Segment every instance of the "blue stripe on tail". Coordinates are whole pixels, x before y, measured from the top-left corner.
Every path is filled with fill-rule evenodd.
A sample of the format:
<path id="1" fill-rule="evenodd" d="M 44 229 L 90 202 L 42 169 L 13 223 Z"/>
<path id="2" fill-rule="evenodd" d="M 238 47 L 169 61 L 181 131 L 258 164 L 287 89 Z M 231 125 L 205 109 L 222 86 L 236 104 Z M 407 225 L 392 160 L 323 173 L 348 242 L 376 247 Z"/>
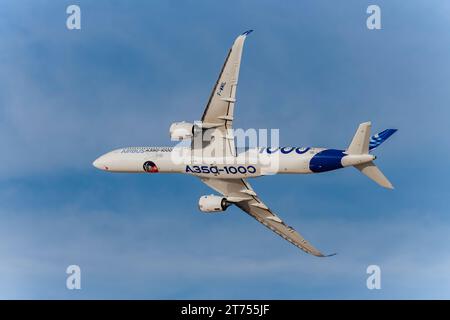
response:
<path id="1" fill-rule="evenodd" d="M 380 145 L 385 141 L 393 134 L 398 130 L 396 129 L 387 129 L 371 137 L 369 141 L 369 150 L 370 150 L 374 149 Z"/>

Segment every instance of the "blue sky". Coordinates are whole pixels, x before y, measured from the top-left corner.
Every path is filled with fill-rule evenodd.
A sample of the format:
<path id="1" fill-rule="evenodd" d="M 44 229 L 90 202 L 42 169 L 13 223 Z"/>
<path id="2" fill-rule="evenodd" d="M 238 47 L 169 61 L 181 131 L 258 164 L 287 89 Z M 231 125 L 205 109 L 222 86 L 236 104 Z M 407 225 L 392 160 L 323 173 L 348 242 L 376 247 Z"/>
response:
<path id="1" fill-rule="evenodd" d="M 450 94 L 448 87 L 450 44 L 450 4 L 443 1 L 349 1 L 337 4 L 333 1 L 226 1 L 76 1 L 82 12 L 82 30 L 69 32 L 65 26 L 67 1 L 20 1 L 0 2 L 0 144 L 2 163 L 0 167 L 0 298 L 61 298 L 65 299 L 120 298 L 179 299 L 239 298 L 294 299 L 327 298 L 450 298 L 450 220 L 448 207 L 450 144 L 448 127 Z M 375 131 L 397 127 L 399 131 L 376 152 L 378 164 L 397 188 L 393 191 L 383 190 L 352 168 L 325 174 L 298 176 L 273 176 L 250 181 L 259 194 L 275 212 L 324 252 L 339 252 L 334 258 L 319 259 L 301 252 L 234 207 L 222 215 L 203 215 L 196 209 L 199 196 L 212 192 L 196 178 L 180 175 L 144 175 L 108 174 L 92 168 L 91 161 L 104 152 L 123 146 L 170 145 L 168 129 L 172 121 L 198 121 L 228 49 L 235 37 L 246 29 L 256 29 L 247 40 L 242 63 L 235 126 L 245 128 L 280 128 L 281 144 L 346 148 L 359 122 L 371 120 Z M 78 264 L 82 271 L 82 290 L 68 291 L 65 286 L 67 265 Z M 382 11 L 382 30 L 370 31 L 366 28 L 367 5 L 378 4 Z M 382 290 L 366 289 L 366 268 L 375 263 L 382 269 Z"/>

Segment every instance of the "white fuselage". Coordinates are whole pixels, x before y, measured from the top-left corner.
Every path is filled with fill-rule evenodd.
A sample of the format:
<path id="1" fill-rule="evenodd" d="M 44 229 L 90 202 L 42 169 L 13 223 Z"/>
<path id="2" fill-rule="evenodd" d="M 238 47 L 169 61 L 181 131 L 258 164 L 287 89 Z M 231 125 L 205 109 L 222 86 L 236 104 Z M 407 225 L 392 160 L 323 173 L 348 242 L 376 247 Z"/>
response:
<path id="1" fill-rule="evenodd" d="M 201 196 L 198 203 L 200 211 L 207 213 L 224 212 L 231 204 L 235 205 L 280 236 L 301 249 L 316 256 L 326 256 L 315 248 L 290 226 L 288 225 L 263 202 L 245 178 L 277 174 L 304 174 L 325 172 L 350 166 L 354 166 L 365 175 L 383 187 L 393 189 L 392 185 L 372 161 L 376 158 L 368 153 L 394 133 L 396 129 L 388 129 L 370 138 L 371 122 L 365 122 L 360 124 L 351 142 L 346 150 L 319 148 L 286 147 L 276 148 L 261 147 L 238 151 L 235 145 L 248 145 L 257 146 L 256 142 L 267 143 L 267 130 L 258 131 L 254 129 L 245 130 L 233 130 L 237 87 L 244 40 L 251 31 L 249 30 L 237 37 L 228 53 L 227 57 L 200 119 L 192 123 L 183 121 L 171 123 L 169 130 L 171 140 L 181 142 L 175 147 L 130 147 L 114 150 L 101 156 L 92 163 L 98 169 L 113 172 L 140 173 L 181 173 L 200 177 L 203 183 L 219 193 Z M 269 138 L 272 145 L 278 143 L 278 134 Z"/>
<path id="2" fill-rule="evenodd" d="M 183 173 L 201 177 L 236 179 L 283 173 L 296 174 L 304 174 L 322 172 L 371 161 L 375 158 L 371 155 L 348 155 L 342 150 L 319 148 L 306 148 L 288 147 L 272 149 L 268 148 L 255 148 L 239 152 L 236 157 L 213 157 L 197 154 L 189 148 L 179 147 L 130 147 L 115 150 L 105 154 L 94 161 L 94 166 L 100 169 L 113 172 L 142 173 Z"/>

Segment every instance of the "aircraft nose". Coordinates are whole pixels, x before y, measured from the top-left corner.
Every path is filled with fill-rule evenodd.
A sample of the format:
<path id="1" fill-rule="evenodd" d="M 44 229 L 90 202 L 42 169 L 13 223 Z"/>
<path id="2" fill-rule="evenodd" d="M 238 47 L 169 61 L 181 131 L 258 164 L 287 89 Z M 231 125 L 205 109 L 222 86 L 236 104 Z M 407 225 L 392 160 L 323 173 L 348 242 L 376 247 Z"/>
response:
<path id="1" fill-rule="evenodd" d="M 100 162 L 98 157 L 97 159 L 93 161 L 92 165 L 97 168 L 100 169 Z"/>
<path id="2" fill-rule="evenodd" d="M 93 161 L 92 165 L 98 169 L 103 170 L 108 170 L 108 166 L 106 166 L 105 156 L 100 156 L 100 157 Z"/>
<path id="3" fill-rule="evenodd" d="M 102 157 L 97 158 L 97 159 L 93 161 L 92 165 L 98 169 L 102 169 L 101 164 L 101 160 L 100 158 Z"/>

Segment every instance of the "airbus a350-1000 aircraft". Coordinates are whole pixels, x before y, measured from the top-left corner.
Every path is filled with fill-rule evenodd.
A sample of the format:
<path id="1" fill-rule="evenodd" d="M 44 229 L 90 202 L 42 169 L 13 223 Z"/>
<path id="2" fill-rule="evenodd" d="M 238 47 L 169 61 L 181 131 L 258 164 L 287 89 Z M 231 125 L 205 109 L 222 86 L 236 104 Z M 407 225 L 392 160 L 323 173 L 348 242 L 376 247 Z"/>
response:
<path id="1" fill-rule="evenodd" d="M 199 209 L 205 213 L 221 212 L 233 204 L 288 241 L 306 252 L 321 257 L 325 256 L 308 242 L 290 226 L 286 224 L 261 200 L 248 182 L 248 178 L 280 173 L 301 174 L 318 173 L 352 166 L 383 187 L 393 189 L 392 185 L 372 161 L 377 157 L 369 153 L 394 133 L 397 129 L 389 129 L 370 137 L 371 122 L 367 122 L 360 124 L 350 144 L 346 150 L 319 148 L 284 147 L 280 148 L 261 147 L 242 150 L 236 147 L 233 126 L 237 84 L 244 41 L 251 30 L 237 37 L 227 56 L 200 121 L 194 123 L 180 122 L 171 124 L 170 133 L 172 140 L 191 140 L 185 146 L 171 147 L 129 147 L 115 150 L 101 156 L 92 163 L 98 169 L 113 172 L 154 173 L 184 173 L 199 177 L 204 183 L 220 194 L 201 196 L 199 202 Z"/>

